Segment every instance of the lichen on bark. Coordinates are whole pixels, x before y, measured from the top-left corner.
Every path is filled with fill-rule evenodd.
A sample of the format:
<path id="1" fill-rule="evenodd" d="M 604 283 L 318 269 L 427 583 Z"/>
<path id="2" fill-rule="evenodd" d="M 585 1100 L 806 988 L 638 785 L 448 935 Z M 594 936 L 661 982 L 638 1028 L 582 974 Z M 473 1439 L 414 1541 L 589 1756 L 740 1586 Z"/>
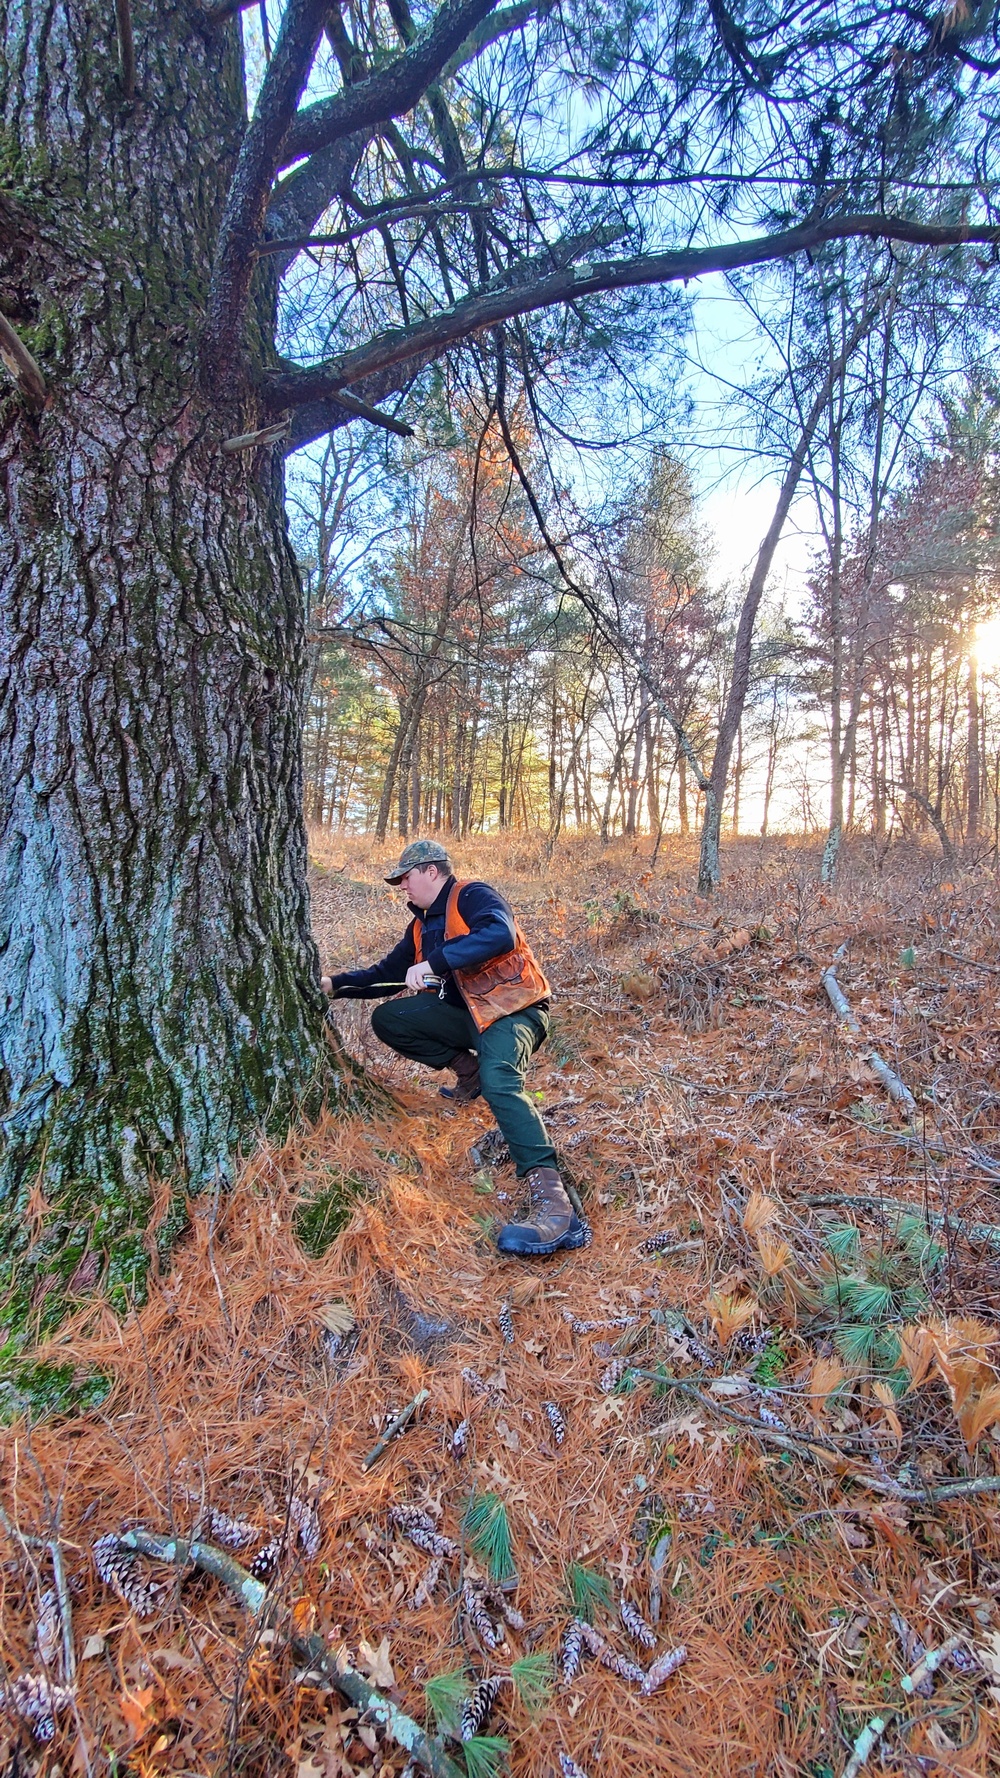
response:
<path id="1" fill-rule="evenodd" d="M 120 1309 L 140 1293 L 152 1248 L 147 1232 L 154 1178 L 174 1182 L 173 1229 L 183 1223 L 182 1196 L 231 1179 L 240 1149 L 313 1107 L 347 1078 L 330 1054 L 309 917 L 300 774 L 300 731 L 306 667 L 303 602 L 284 517 L 281 478 L 267 452 L 224 454 L 222 440 L 260 424 L 249 363 L 209 399 L 198 373 L 198 335 L 215 237 L 245 119 L 238 27 L 210 31 L 195 0 L 166 0 L 140 41 L 137 100 L 126 106 L 119 89 L 112 15 L 91 0 L 24 0 L 4 15 L 0 75 L 0 159 L 12 208 L 0 222 L 0 304 L 44 366 L 51 394 L 43 413 L 32 417 L 9 384 L 0 391 L 0 1264 L 7 1358 L 57 1321 L 76 1290 L 102 1287 Z M 275 294 L 262 275 L 252 336 L 265 351 Z"/>

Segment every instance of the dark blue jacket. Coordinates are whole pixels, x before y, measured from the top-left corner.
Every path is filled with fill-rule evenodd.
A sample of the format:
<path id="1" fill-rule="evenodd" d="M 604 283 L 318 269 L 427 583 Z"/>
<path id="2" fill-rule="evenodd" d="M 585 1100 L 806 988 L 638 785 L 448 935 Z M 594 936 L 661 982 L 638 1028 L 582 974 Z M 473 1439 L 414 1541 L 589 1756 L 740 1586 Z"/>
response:
<path id="1" fill-rule="evenodd" d="M 435 974 L 444 980 L 444 999 L 453 1006 L 466 1006 L 451 970 L 476 966 L 513 949 L 516 939 L 514 916 L 508 903 L 495 889 L 480 881 L 468 882 L 459 893 L 458 909 L 470 932 L 446 942 L 444 938 L 447 903 L 455 878 L 447 879 L 433 905 L 425 912 L 408 903 L 412 913 L 423 921 L 422 956 Z M 333 992 L 339 998 L 375 998 L 400 991 L 380 984 L 401 983 L 416 959 L 412 923 L 399 943 L 376 964 L 367 969 L 338 974 L 332 978 Z"/>

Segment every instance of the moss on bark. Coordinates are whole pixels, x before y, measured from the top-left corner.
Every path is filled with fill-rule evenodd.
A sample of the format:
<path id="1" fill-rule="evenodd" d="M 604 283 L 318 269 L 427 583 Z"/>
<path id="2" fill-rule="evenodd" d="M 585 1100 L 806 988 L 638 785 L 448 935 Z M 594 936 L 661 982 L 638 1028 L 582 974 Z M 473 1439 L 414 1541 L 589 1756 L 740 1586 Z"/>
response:
<path id="1" fill-rule="evenodd" d="M 0 21 L 0 174 L 32 228 L 29 246 L 0 237 L 0 308 L 15 317 L 51 389 L 43 414 L 31 416 L 9 385 L 0 389 L 0 1156 L 0 1366 L 23 1394 L 31 1341 L 50 1332 L 80 1295 L 100 1288 L 120 1312 L 143 1296 L 151 1254 L 165 1265 L 191 1195 L 232 1179 L 237 1155 L 324 1101 L 356 1090 L 355 1074 L 328 1042 L 310 926 L 301 799 L 300 737 L 306 668 L 303 600 L 285 523 L 280 479 L 267 453 L 225 454 L 222 441 L 259 423 L 252 357 L 273 353 L 273 271 L 261 272 L 249 355 L 221 398 L 203 395 L 196 347 L 219 220 L 245 121 L 238 26 L 207 30 L 197 0 L 165 0 L 148 32 L 136 14 L 140 60 L 136 104 L 121 104 L 115 40 L 105 8 L 61 0 L 24 0 Z M 37 1399 L 68 1399 L 73 1380 L 38 1372 Z M 171 1207 L 150 1235 L 154 1180 L 171 1183 Z"/>

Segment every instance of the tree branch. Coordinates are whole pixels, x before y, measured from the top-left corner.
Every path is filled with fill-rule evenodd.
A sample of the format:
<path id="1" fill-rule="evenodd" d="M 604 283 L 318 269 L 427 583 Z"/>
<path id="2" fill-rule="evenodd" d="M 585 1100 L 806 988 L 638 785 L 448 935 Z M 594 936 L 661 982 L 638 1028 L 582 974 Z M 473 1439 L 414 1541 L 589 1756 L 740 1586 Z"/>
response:
<path id="1" fill-rule="evenodd" d="M 40 411 L 46 399 L 46 385 L 38 365 L 5 316 L 0 313 L 0 359 L 29 407 L 34 411 Z"/>
<path id="2" fill-rule="evenodd" d="M 211 24 L 221 23 L 256 4 L 258 0 L 220 0 L 217 4 L 205 7 L 204 11 L 206 21 Z"/>
<path id="3" fill-rule="evenodd" d="M 461 68 L 476 58 L 495 42 L 519 29 L 533 17 L 543 18 L 553 10 L 556 0 L 518 0 L 518 2 L 500 10 L 484 21 L 474 30 L 441 70 L 439 78 L 443 81 L 453 77 Z"/>
<path id="4" fill-rule="evenodd" d="M 315 440 L 349 424 L 355 416 L 341 401 L 342 391 L 337 396 L 293 407 L 290 428 L 283 447 L 286 456 Z M 377 411 L 374 404 L 389 397 L 403 393 L 428 360 L 416 360 L 408 365 L 405 378 L 394 370 L 370 378 L 352 392 L 356 399 L 362 395 L 369 412 L 364 418 Z"/>
<path id="5" fill-rule="evenodd" d="M 372 128 L 410 112 L 446 63 L 496 5 L 496 0 L 445 0 L 431 22 L 389 66 L 328 98 L 302 109 L 289 132 L 281 154 L 284 166 L 361 128 Z"/>
<path id="6" fill-rule="evenodd" d="M 324 24 L 328 0 L 289 0 L 251 122 L 245 135 L 231 183 L 219 235 L 208 300 L 208 318 L 204 342 L 205 364 L 212 376 L 225 366 L 239 340 L 254 265 L 253 248 L 257 245 L 285 137 L 307 79 Z"/>
<path id="7" fill-rule="evenodd" d="M 1000 244 L 1000 225 L 927 224 L 877 214 L 834 217 L 765 236 L 703 248 L 678 250 L 592 264 L 564 266 L 539 278 L 539 260 L 526 261 L 510 275 L 412 327 L 389 330 L 359 348 L 315 368 L 271 376 L 263 382 L 267 399 L 274 407 L 322 399 L 345 385 L 418 356 L 435 357 L 455 343 L 511 318 L 589 295 L 651 284 L 661 284 L 764 263 L 818 248 L 831 240 L 862 237 L 933 246 L 954 246 L 969 243 Z"/>
<path id="8" fill-rule="evenodd" d="M 334 406 L 346 412 L 352 418 L 360 418 L 398 436 L 406 438 L 414 436 L 413 428 L 401 421 L 384 413 L 358 398 L 343 391 L 339 391 L 331 398 Z"/>
<path id="9" fill-rule="evenodd" d="M 471 200 L 465 201 L 456 200 L 442 204 L 415 203 L 400 208 L 385 215 L 379 214 L 350 228 L 323 235 L 307 235 L 300 238 L 267 240 L 256 249 L 258 257 L 286 254 L 290 257 L 305 249 L 347 245 L 371 233 L 388 227 L 395 223 L 413 220 L 438 220 L 473 211 L 485 211 L 486 206 Z"/>
<path id="10" fill-rule="evenodd" d="M 462 1778 L 461 1771 L 442 1746 L 350 1666 L 345 1649 L 331 1650 L 322 1636 L 291 1637 L 294 1655 L 350 1700 L 362 1712 L 377 1721 L 386 1733 L 434 1778 Z M 231 1591 L 253 1619 L 259 1620 L 268 1599 L 268 1589 L 226 1551 L 202 1540 L 157 1536 L 138 1528 L 117 1534 L 120 1549 L 183 1568 L 190 1563 L 215 1577 Z"/>
<path id="11" fill-rule="evenodd" d="M 116 0 L 115 6 L 123 93 L 126 101 L 131 102 L 135 96 L 135 55 L 130 0 Z"/>
<path id="12" fill-rule="evenodd" d="M 267 241 L 281 237 L 308 236 L 335 197 L 349 188 L 356 167 L 372 137 L 372 131 L 362 130 L 357 132 L 312 155 L 300 168 L 281 181 L 269 202 L 264 230 Z M 279 261 L 278 276 L 282 275 L 294 257 L 294 251 L 290 249 Z"/>

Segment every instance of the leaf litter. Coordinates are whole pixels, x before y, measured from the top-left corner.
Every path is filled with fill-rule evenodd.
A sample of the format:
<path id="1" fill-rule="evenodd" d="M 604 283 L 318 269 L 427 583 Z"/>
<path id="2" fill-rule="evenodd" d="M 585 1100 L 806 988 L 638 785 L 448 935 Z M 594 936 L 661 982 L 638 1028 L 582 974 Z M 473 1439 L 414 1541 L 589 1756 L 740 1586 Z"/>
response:
<path id="1" fill-rule="evenodd" d="M 989 1772 L 999 1765 L 1000 1534 L 990 1486 L 1000 1479 L 996 1248 L 988 1238 L 1000 1169 L 997 1134 L 1000 1022 L 990 975 L 970 965 L 1000 956 L 1000 906 L 988 880 L 928 889 L 924 870 L 848 882 L 837 895 L 808 888 L 805 863 L 786 848 L 733 874 L 711 914 L 668 873 L 652 881 L 623 853 L 614 869 L 659 919 L 658 936 L 593 932 L 572 901 L 512 852 L 504 879 L 559 984 L 552 1037 L 532 1075 L 596 1233 L 592 1248 L 527 1273 L 492 1251 L 469 1147 L 490 1134 L 483 1104 L 447 1114 L 403 1064 L 386 1069 L 400 1113 L 324 1118 L 253 1155 L 214 1220 L 194 1204 L 190 1230 L 143 1306 L 121 1325 L 96 1299 L 38 1357 L 107 1375 L 112 1392 L 99 1413 L 5 1432 L 2 1504 L 12 1529 L 1 1574 L 5 1728 L 29 1770 L 65 1769 L 76 1744 L 145 1778 L 237 1764 L 247 1774 L 399 1771 L 404 1760 L 335 1692 L 297 1678 L 285 1651 L 303 1625 L 349 1654 L 410 1715 L 434 1728 L 431 1685 L 459 1661 L 459 1702 L 490 1699 L 468 1766 L 546 1778 L 552 1769 L 679 1774 L 841 1771 L 860 1754 L 890 1770 Z M 124 1554 L 114 1539 L 130 1524 L 169 1536 L 262 1537 L 270 1600 L 263 1629 L 215 1579 Z M 38 1604 L 48 1585 L 43 1546 L 57 1534 L 69 1569 L 73 1630 L 88 1676 L 74 1691 L 39 1672 Z M 863 1065 L 864 1047 L 835 1022 L 819 988 L 821 970 L 848 939 L 838 977 L 866 1031 L 918 1098 L 920 1121 L 909 1126 Z M 296 1206 L 328 1190 L 331 1173 L 364 1181 L 339 1239 L 314 1258 L 295 1239 Z M 502 1676 L 544 1654 L 564 1681 L 534 1714 Z M 360 1464 L 383 1423 L 425 1387 L 429 1401 L 371 1475 Z M 572 1564 L 597 1576 L 591 1624 L 579 1618 L 567 1577 Z M 404 1324 L 407 1301 L 451 1335 L 424 1351 Z M 379 1056 L 354 1008 L 344 1030 L 357 1053 Z M 625 1329 L 632 1344 L 602 1360 L 597 1336 Z M 898 954 L 914 934 L 916 964 L 899 977 Z"/>

